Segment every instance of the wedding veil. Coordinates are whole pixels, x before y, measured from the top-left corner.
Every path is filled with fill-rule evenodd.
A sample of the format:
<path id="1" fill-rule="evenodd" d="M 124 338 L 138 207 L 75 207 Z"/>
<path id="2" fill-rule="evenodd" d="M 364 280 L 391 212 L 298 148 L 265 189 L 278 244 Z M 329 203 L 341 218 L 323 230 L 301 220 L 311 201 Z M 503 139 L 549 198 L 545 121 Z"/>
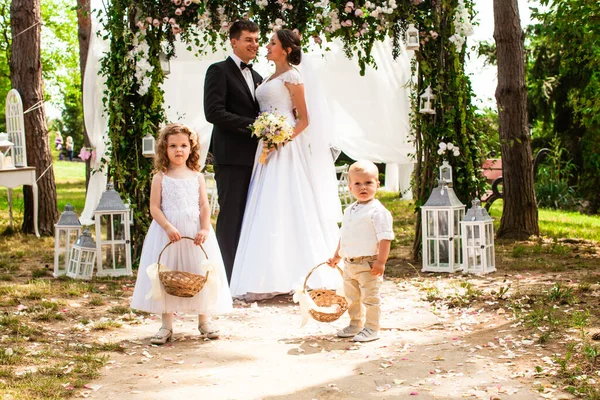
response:
<path id="1" fill-rule="evenodd" d="M 305 136 L 308 166 L 312 187 L 316 197 L 317 205 L 323 221 L 332 221 L 339 222 L 342 218 L 342 209 L 338 194 L 338 183 L 331 149 L 335 148 L 336 140 L 334 121 L 322 88 L 316 69 L 307 54 L 303 53 L 301 62 L 298 69 L 304 81 L 305 97 L 309 118 L 309 124 L 303 133 Z"/>

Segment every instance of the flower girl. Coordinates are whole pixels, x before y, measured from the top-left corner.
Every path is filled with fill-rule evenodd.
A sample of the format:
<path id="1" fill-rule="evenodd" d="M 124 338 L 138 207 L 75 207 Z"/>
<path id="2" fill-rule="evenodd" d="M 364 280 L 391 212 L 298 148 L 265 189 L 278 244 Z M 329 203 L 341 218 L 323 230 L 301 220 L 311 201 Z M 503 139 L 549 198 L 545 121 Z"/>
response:
<path id="1" fill-rule="evenodd" d="M 163 344 L 172 337 L 173 329 L 173 312 L 199 314 L 198 328 L 202 336 L 211 339 L 219 338 L 218 330 L 210 323 L 209 316 L 230 311 L 232 307 L 232 301 L 219 248 L 210 221 L 210 209 L 204 179 L 200 171 L 198 138 L 196 133 L 184 124 L 169 124 L 161 132 L 157 141 L 155 161 L 155 174 L 152 181 L 150 200 L 150 211 L 153 218 L 144 242 L 137 279 L 131 303 L 132 308 L 162 315 L 162 326 L 151 340 L 152 344 Z M 205 256 L 198 244 L 202 244 L 215 268 L 210 273 L 204 288 L 195 296 L 188 298 L 177 297 L 167 294 L 158 280 L 156 264 L 160 252 L 170 242 L 177 242 L 168 247 L 162 255 L 160 263 L 170 269 L 205 275 L 199 268 Z M 194 241 L 182 240 L 182 236 L 194 237 Z"/>

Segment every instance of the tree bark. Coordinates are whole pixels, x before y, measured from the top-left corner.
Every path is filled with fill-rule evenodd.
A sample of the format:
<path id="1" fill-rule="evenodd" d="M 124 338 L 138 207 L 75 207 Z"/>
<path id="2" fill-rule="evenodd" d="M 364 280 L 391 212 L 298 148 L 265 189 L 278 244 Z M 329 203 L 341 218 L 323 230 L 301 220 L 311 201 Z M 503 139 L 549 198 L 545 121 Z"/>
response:
<path id="1" fill-rule="evenodd" d="M 12 87 L 18 90 L 22 98 L 24 110 L 33 109 L 24 115 L 27 157 L 28 166 L 34 166 L 38 177 L 39 207 L 39 230 L 42 235 L 54 235 L 54 224 L 58 218 L 57 199 L 55 181 L 47 129 L 44 102 L 40 44 L 41 21 L 40 0 L 12 0 L 11 7 L 12 54 L 10 64 Z M 24 186 L 24 218 L 22 228 L 24 233 L 34 233 L 33 208 L 33 193 L 30 186 Z M 35 109 L 34 105 L 41 105 Z"/>
<path id="2" fill-rule="evenodd" d="M 524 36 L 521 26 L 517 0 L 494 0 L 494 35 L 497 49 L 498 83 L 495 95 L 498 107 L 503 175 L 503 212 L 497 236 L 502 237 L 523 240 L 532 235 L 539 235 L 538 214 L 534 185 L 533 163 L 527 116 L 527 91 L 525 81 Z"/>
<path id="3" fill-rule="evenodd" d="M 77 0 L 78 8 L 77 6 L 78 22 L 78 37 L 80 57 L 80 70 L 81 78 L 82 98 L 83 100 L 83 84 L 88 54 L 91 30 L 91 8 L 89 0 Z M 86 162 L 86 189 L 89 182 L 91 170 L 90 165 L 90 161 L 89 158 Z M 90 140 L 85 125 L 85 118 L 84 121 L 84 144 L 86 147 L 90 147 Z"/>

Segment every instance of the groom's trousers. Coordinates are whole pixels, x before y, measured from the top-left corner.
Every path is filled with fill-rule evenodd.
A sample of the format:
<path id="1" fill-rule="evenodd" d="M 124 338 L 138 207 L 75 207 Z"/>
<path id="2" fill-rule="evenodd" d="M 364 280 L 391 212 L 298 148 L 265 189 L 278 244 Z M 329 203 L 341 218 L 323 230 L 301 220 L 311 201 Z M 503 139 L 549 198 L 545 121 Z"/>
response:
<path id="1" fill-rule="evenodd" d="M 222 255 L 228 281 L 230 283 L 232 274 L 234 261 L 238 245 L 252 171 L 253 166 L 231 165 L 215 165 L 215 179 L 217 184 L 218 198 L 220 211 L 217 219 L 216 234 Z"/>

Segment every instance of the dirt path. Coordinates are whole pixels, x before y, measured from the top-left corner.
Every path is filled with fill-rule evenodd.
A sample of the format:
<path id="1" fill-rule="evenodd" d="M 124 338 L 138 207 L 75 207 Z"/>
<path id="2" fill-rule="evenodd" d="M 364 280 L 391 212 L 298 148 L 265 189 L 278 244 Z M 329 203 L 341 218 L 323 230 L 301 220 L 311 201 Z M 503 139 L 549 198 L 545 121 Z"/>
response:
<path id="1" fill-rule="evenodd" d="M 386 281 L 383 290 L 382 331 L 380 340 L 361 345 L 335 337 L 335 332 L 349 323 L 347 315 L 329 325 L 311 321 L 303 328 L 296 328 L 300 321 L 298 309 L 287 296 L 250 306 L 240 303 L 232 314 L 219 318 L 218 323 L 223 335 L 220 340 L 212 341 L 199 340 L 195 331 L 196 322 L 193 316 L 179 316 L 176 321 L 174 341 L 163 347 L 149 346 L 149 338 L 157 330 L 158 322 L 146 319 L 139 325 L 131 325 L 96 339 L 100 341 L 121 342 L 128 346 L 125 354 L 112 354 L 102 378 L 92 383 L 90 390 L 78 393 L 80 397 L 111 399 L 179 399 L 190 398 L 215 399 L 337 399 L 394 398 L 457 399 L 464 398 L 503 399 L 571 398 L 558 392 L 556 388 L 536 380 L 535 367 L 544 356 L 534 341 L 518 336 L 517 328 L 502 309 L 491 312 L 470 309 L 432 310 L 431 303 L 424 301 L 418 287 L 408 281 Z"/>

